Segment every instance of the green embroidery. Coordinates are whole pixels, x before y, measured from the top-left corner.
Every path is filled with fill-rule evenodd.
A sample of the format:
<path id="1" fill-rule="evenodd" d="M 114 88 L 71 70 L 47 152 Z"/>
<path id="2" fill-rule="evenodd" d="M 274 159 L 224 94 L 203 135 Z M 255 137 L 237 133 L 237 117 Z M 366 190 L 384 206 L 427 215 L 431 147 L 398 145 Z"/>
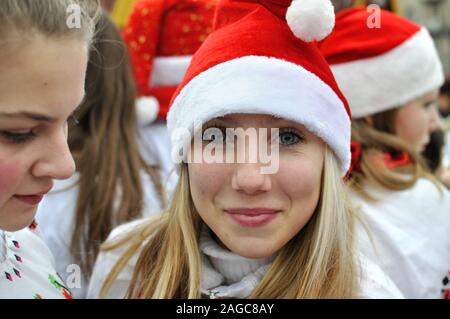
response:
<path id="1" fill-rule="evenodd" d="M 69 289 L 57 281 L 57 280 L 53 275 L 49 274 L 48 279 L 51 284 L 57 289 L 59 290 L 60 289 L 65 289 L 69 291 Z"/>

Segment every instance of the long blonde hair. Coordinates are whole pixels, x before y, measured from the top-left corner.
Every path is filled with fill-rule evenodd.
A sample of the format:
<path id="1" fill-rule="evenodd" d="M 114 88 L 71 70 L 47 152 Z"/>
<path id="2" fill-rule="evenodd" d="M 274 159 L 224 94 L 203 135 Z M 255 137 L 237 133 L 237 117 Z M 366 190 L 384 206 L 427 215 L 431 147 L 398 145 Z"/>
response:
<path id="1" fill-rule="evenodd" d="M 338 163 L 333 153 L 326 148 L 320 200 L 314 215 L 304 228 L 282 248 L 264 277 L 249 298 L 348 298 L 356 296 L 359 276 L 358 269 L 353 250 L 353 232 L 355 213 L 348 200 L 339 173 Z M 171 206 L 159 216 L 149 220 L 125 235 L 103 245 L 101 249 L 105 251 L 116 249 L 124 245 L 128 246 L 125 252 L 119 259 L 104 284 L 100 296 L 105 297 L 113 282 L 132 256 L 141 251 L 135 267 L 133 277 L 127 293 L 127 298 L 201 298 L 201 273 L 202 269 L 201 256 L 198 243 L 202 221 L 194 206 L 190 193 L 187 166 L 183 165 L 178 183 Z"/>

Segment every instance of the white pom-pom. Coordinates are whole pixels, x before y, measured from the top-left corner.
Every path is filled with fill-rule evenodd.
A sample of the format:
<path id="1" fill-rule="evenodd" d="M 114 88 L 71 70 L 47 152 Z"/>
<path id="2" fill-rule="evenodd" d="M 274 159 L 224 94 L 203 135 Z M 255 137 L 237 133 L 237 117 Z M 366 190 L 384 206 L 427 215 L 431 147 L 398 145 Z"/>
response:
<path id="1" fill-rule="evenodd" d="M 286 13 L 286 20 L 291 30 L 297 38 L 307 42 L 318 41 L 322 40 L 328 36 L 333 30 L 335 23 L 335 17 L 334 8 L 330 0 L 293 0 Z"/>
<path id="2" fill-rule="evenodd" d="M 157 117 L 159 110 L 159 103 L 156 98 L 152 96 L 146 97 L 141 97 L 137 99 L 135 104 L 137 120 L 139 126 L 145 126 L 155 121 Z"/>

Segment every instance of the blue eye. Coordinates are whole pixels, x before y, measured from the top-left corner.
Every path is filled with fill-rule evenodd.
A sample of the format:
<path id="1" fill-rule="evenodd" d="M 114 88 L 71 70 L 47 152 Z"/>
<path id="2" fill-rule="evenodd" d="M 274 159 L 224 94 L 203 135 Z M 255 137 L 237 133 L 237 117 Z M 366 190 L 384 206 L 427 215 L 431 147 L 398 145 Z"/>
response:
<path id="1" fill-rule="evenodd" d="M 0 131 L 0 135 L 8 141 L 15 144 L 20 144 L 25 143 L 33 139 L 36 135 L 31 131 L 24 133 L 19 133 L 6 131 L 2 131 L 1 133 Z"/>
<path id="2" fill-rule="evenodd" d="M 303 141 L 304 138 L 299 134 L 293 131 L 288 131 L 282 132 L 284 131 L 280 130 L 279 135 L 279 143 L 282 145 L 284 145 L 288 146 L 296 144 L 302 141 Z"/>

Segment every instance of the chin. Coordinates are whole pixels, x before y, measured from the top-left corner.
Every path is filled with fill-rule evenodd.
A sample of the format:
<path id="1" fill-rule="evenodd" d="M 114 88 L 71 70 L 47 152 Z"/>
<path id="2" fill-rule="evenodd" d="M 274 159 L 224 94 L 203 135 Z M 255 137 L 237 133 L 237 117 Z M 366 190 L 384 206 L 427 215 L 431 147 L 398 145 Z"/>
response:
<path id="1" fill-rule="evenodd" d="M 5 215 L 9 216 L 6 223 L 0 225 L 0 229 L 9 232 L 14 232 L 19 231 L 26 228 L 31 225 L 35 217 L 36 213 L 36 208 L 32 208 L 25 211 L 14 211 L 10 213 L 6 213 Z"/>

